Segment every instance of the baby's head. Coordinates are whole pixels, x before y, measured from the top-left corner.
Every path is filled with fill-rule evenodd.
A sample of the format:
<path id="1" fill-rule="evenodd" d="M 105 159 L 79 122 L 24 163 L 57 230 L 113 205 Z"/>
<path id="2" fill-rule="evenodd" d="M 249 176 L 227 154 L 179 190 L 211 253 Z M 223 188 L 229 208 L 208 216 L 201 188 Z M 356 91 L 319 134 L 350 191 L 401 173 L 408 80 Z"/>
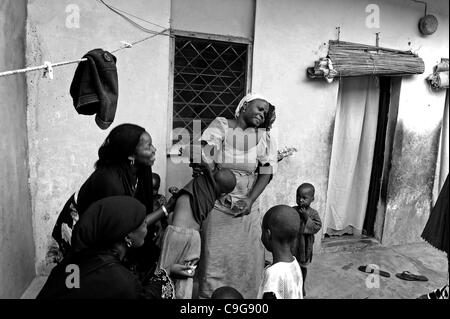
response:
<path id="1" fill-rule="evenodd" d="M 304 208 L 309 208 L 311 203 L 314 201 L 315 189 L 313 185 L 309 183 L 302 183 L 298 188 L 296 194 L 296 201 L 298 206 Z"/>
<path id="2" fill-rule="evenodd" d="M 234 288 L 232 287 L 227 286 L 223 286 L 223 287 L 218 288 L 212 293 L 211 298 L 212 299 L 244 299 L 241 293 Z"/>
<path id="3" fill-rule="evenodd" d="M 295 209 L 286 205 L 278 205 L 269 209 L 264 216 L 262 224 L 262 232 L 261 239 L 265 247 L 268 251 L 272 252 L 273 243 L 276 242 L 283 245 L 291 245 L 295 239 L 299 229 L 300 223 L 300 217 Z"/>
<path id="4" fill-rule="evenodd" d="M 235 176 L 231 170 L 226 168 L 216 168 L 212 173 L 220 194 L 227 194 L 231 192 L 232 192 L 236 185 L 236 178 Z"/>

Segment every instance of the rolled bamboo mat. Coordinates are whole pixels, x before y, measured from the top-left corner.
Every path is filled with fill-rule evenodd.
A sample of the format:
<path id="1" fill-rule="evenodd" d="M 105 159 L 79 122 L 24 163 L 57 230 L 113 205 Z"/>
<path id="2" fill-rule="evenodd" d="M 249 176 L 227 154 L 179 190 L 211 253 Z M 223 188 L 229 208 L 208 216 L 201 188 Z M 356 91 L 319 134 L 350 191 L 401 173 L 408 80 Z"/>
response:
<path id="1" fill-rule="evenodd" d="M 316 61 L 314 67 L 307 68 L 307 75 L 311 78 L 325 78 L 329 83 L 336 77 L 369 76 L 367 75 L 390 76 L 399 76 L 417 74 L 423 74 L 425 67 L 423 60 L 418 56 L 409 51 L 404 51 L 393 49 L 354 43 L 341 41 L 330 40 L 328 54 L 326 58 L 322 58 L 318 61 Z"/>
<path id="2" fill-rule="evenodd" d="M 328 56 L 332 63 L 334 69 L 337 73 L 337 76 L 345 77 L 356 76 L 375 75 L 394 76 L 414 74 L 422 74 L 425 68 L 423 60 L 421 58 L 409 51 L 403 51 L 378 47 L 339 41 L 330 41 Z"/>

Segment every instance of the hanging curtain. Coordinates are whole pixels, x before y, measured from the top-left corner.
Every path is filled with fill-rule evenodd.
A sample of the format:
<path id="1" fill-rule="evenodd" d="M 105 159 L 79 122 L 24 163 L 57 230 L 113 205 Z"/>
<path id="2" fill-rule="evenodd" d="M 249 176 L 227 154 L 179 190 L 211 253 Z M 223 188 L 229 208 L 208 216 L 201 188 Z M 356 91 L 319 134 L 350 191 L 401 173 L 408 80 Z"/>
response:
<path id="1" fill-rule="evenodd" d="M 378 78 L 372 77 L 354 77 L 350 78 L 341 78 L 340 83 L 332 149 L 327 196 L 326 211 L 324 225 L 327 235 L 340 235 L 344 233 L 361 234 L 367 205 L 373 157 L 377 128 L 379 101 L 379 91 Z"/>

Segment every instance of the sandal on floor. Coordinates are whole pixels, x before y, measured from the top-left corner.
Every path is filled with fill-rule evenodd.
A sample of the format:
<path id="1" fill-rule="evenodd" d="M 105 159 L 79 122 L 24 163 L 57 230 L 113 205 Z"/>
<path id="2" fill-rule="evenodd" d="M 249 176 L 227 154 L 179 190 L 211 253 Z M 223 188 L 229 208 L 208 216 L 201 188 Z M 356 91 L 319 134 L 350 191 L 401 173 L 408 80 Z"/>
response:
<path id="1" fill-rule="evenodd" d="M 379 268 L 371 265 L 362 265 L 364 266 L 359 266 L 358 269 L 359 270 L 366 273 L 372 273 L 381 275 L 381 276 L 389 278 L 390 276 L 391 275 L 387 272 L 382 270 L 377 269 Z"/>
<path id="2" fill-rule="evenodd" d="M 412 281 L 428 281 L 428 278 L 422 275 L 420 275 L 412 274 L 412 273 L 408 271 L 405 271 L 401 273 L 397 273 L 396 276 L 397 277 L 403 280 Z"/>

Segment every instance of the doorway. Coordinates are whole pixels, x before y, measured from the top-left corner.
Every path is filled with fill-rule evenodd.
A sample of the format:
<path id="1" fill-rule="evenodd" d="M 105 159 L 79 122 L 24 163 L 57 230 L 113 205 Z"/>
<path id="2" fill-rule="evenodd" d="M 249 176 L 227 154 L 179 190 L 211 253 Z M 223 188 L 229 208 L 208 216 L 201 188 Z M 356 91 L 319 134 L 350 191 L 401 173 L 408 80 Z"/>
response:
<path id="1" fill-rule="evenodd" d="M 382 236 L 382 226 L 384 223 L 384 215 L 387 197 L 387 189 L 391 155 L 392 153 L 392 144 L 397 117 L 398 109 L 398 97 L 400 90 L 401 78 L 384 77 L 380 77 L 380 89 L 379 108 L 376 138 L 374 149 L 374 154 L 371 173 L 367 206 L 363 227 L 363 235 L 371 237 L 375 237 L 380 240 Z M 378 221 L 377 229 L 374 227 Z"/>
<path id="2" fill-rule="evenodd" d="M 335 125 L 332 151 L 324 228 L 324 236 L 331 239 L 374 238 L 381 240 L 383 229 L 386 198 L 392 146 L 397 118 L 401 77 L 360 77 L 341 79 Z"/>

